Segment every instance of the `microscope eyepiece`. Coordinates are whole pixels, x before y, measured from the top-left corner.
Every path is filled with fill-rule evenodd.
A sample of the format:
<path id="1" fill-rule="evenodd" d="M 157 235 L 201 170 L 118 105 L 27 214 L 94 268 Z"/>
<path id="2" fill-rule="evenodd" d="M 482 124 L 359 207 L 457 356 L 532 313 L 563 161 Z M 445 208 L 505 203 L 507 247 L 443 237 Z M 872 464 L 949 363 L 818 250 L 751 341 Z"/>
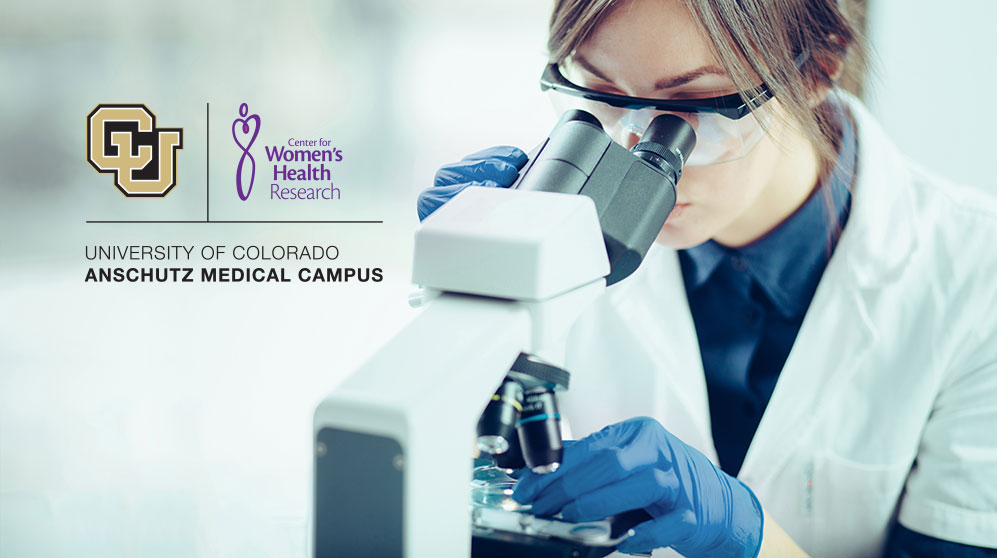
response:
<path id="1" fill-rule="evenodd" d="M 563 113 L 559 121 L 558 126 L 570 121 L 579 121 L 586 122 L 596 127 L 601 131 L 603 130 L 602 124 L 596 116 L 586 111 L 578 109 L 572 109 Z"/>
<path id="2" fill-rule="evenodd" d="M 659 169 L 673 175 L 673 184 L 678 182 L 683 166 L 694 148 L 696 141 L 695 133 L 691 125 L 683 119 L 677 116 L 669 114 L 665 114 L 657 117 L 651 122 L 641 139 L 631 150 L 633 154 Z"/>

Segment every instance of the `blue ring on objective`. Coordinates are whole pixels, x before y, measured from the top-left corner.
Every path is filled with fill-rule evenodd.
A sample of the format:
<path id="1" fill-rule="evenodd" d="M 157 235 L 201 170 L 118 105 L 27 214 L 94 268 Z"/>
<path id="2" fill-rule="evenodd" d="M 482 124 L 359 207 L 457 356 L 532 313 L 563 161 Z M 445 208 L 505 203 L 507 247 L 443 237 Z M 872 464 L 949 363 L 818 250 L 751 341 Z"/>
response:
<path id="1" fill-rule="evenodd" d="M 546 413 L 537 415 L 523 419 L 519 419 L 517 424 L 522 424 L 535 421 L 542 420 L 546 420 L 550 418 L 557 420 L 561 418 L 559 413 L 555 414 L 552 416 Z"/>

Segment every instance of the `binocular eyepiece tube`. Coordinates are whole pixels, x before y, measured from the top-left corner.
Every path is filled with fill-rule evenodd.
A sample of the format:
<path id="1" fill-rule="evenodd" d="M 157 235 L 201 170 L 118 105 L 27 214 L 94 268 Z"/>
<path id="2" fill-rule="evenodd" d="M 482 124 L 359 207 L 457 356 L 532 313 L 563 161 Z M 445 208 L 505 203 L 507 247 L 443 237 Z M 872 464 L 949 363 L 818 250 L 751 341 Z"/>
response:
<path id="1" fill-rule="evenodd" d="M 673 114 L 662 114 L 655 117 L 641 136 L 640 141 L 629 150 L 612 139 L 595 116 L 582 110 L 570 110 L 565 112 L 546 140 L 534 154 L 512 187 L 516 189 L 584 195 L 592 199 L 598 214 L 610 265 L 610 272 L 606 277 L 606 285 L 610 286 L 626 278 L 637 269 L 676 203 L 677 197 L 676 187 L 686 163 L 696 144 L 695 130 L 686 120 Z"/>

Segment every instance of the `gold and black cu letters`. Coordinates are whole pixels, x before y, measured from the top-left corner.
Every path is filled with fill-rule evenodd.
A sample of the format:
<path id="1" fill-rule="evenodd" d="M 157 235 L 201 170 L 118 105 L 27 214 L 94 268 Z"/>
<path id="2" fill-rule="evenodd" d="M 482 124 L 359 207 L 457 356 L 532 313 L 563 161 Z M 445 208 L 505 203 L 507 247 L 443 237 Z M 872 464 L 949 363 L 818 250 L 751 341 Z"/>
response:
<path id="1" fill-rule="evenodd" d="M 114 184 L 126 197 L 164 197 L 176 184 L 176 164 L 177 150 L 182 149 L 183 128 L 156 128 L 156 116 L 143 104 L 99 104 L 87 117 L 87 160 L 99 173 L 110 173 L 114 175 Z"/>

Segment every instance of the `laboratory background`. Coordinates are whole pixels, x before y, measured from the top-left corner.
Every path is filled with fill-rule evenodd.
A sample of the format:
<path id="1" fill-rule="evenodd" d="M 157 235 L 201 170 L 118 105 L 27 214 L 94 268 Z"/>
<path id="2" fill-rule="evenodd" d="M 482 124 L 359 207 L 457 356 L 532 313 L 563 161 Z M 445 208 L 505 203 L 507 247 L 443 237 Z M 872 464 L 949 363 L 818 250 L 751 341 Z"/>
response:
<path id="1" fill-rule="evenodd" d="M 529 149 L 545 137 L 556 117 L 539 88 L 550 3 L 537 1 L 378 0 L 19 2 L 0 2 L 0 388 L 0 557 L 101 556 L 201 556 L 278 557 L 307 555 L 312 413 L 319 400 L 418 311 L 407 305 L 416 199 L 440 165 L 490 145 L 509 144 Z M 993 161 L 997 115 L 988 102 L 997 85 L 991 61 L 997 52 L 997 4 L 991 0 L 868 0 L 865 26 L 873 51 L 861 95 L 903 152 L 930 170 L 997 195 Z M 375 285 L 197 285 L 85 284 L 84 246 L 111 244 L 337 244 L 343 265 L 382 267 L 386 279 Z M 333 138 L 346 155 L 337 173 L 350 202 L 323 207 L 247 203 L 224 193 L 239 153 L 222 125 L 207 131 L 205 121 L 231 123 L 241 102 L 260 114 L 263 133 L 274 138 L 302 135 Z M 178 161 L 178 184 L 190 185 L 157 202 L 93 194 L 107 183 L 85 161 L 85 119 L 95 104 L 139 101 L 154 109 L 161 125 L 183 126 L 186 140 Z M 221 219 L 371 219 L 379 224 L 108 225 L 85 222 L 102 219 L 185 219 L 203 212 L 205 178 L 213 187 L 211 213 Z M 210 146 L 212 167 L 202 164 Z"/>

